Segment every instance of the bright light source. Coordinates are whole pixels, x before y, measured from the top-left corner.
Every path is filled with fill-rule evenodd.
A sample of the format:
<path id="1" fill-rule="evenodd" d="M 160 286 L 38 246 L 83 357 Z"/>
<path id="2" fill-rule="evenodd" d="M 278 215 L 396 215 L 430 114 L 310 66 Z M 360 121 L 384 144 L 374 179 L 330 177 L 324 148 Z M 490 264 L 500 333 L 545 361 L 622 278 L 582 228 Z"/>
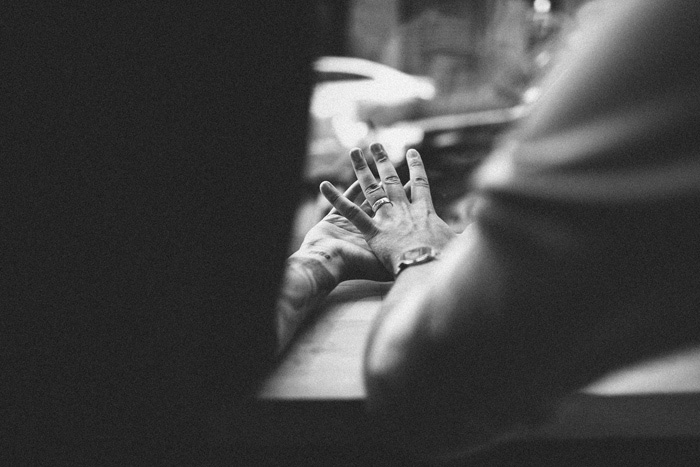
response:
<path id="1" fill-rule="evenodd" d="M 535 0 L 533 5 L 534 7 L 535 12 L 540 13 L 549 13 L 551 9 L 551 4 L 550 0 Z"/>

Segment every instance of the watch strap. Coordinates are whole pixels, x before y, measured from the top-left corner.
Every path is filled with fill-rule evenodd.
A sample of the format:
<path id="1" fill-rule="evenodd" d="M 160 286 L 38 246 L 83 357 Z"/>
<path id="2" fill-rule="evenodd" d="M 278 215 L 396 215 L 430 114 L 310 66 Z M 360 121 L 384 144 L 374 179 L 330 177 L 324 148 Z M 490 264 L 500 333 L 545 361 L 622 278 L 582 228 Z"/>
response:
<path id="1" fill-rule="evenodd" d="M 406 251 L 400 255 L 398 263 L 394 272 L 395 277 L 399 275 L 403 270 L 409 267 L 426 263 L 435 260 L 439 254 L 439 252 L 431 247 L 418 247 Z"/>

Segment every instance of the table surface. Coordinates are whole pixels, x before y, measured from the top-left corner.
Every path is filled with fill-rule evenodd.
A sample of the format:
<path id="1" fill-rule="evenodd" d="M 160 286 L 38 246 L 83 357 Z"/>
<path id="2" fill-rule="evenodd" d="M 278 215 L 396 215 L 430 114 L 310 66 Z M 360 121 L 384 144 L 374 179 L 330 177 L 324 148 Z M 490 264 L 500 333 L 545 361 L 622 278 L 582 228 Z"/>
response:
<path id="1" fill-rule="evenodd" d="M 700 346 L 627 368 L 608 376 L 562 402 L 551 424 L 529 435 L 549 437 L 582 438 L 609 436 L 700 436 Z M 391 283 L 379 283 L 367 281 L 349 281 L 339 285 L 329 296 L 317 317 L 299 334 L 281 360 L 279 365 L 263 384 L 258 394 L 261 401 L 273 403 L 278 406 L 286 404 L 331 407 L 347 407 L 348 403 L 360 406 L 365 395 L 362 379 L 362 360 L 365 343 L 372 322 Z"/>

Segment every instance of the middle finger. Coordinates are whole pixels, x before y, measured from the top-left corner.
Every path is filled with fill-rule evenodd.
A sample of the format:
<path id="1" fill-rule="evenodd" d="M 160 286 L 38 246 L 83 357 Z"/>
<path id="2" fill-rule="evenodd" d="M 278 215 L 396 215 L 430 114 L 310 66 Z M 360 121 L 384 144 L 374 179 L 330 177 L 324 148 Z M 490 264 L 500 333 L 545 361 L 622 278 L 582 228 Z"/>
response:
<path id="1" fill-rule="evenodd" d="M 394 167 L 382 145 L 378 143 L 373 143 L 370 148 L 377 166 L 377 170 L 380 176 L 382 184 L 389 198 L 394 202 L 401 200 L 407 200 L 405 192 L 400 179 Z"/>
<path id="2" fill-rule="evenodd" d="M 353 148 L 350 153 L 353 168 L 367 200 L 372 205 L 379 199 L 388 196 L 380 183 L 376 179 L 372 173 L 368 165 L 362 150 L 358 148 Z"/>

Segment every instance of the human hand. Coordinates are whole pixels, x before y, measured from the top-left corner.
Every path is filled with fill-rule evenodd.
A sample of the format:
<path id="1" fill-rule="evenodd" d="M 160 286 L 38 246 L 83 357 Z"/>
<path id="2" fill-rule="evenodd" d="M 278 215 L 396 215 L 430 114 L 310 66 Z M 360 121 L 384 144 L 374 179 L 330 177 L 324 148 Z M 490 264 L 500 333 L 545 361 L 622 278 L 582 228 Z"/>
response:
<path id="1" fill-rule="evenodd" d="M 456 236 L 452 229 L 435 214 L 426 173 L 420 155 L 414 149 L 410 149 L 406 155 L 410 176 L 411 189 L 409 198 L 403 188 L 400 180 L 383 147 L 375 142 L 371 148 L 381 181 L 377 181 L 368 166 L 361 149 L 353 149 L 350 154 L 353 166 L 364 195 L 369 205 L 375 208 L 376 212 L 362 208 L 342 194 L 329 182 L 322 182 L 321 191 L 338 212 L 351 222 L 362 235 L 376 256 L 388 271 L 395 271 L 402 253 L 414 248 L 428 246 L 440 251 Z M 387 198 L 390 202 L 376 205 L 382 198 Z"/>
<path id="2" fill-rule="evenodd" d="M 276 306 L 276 322 L 279 353 L 284 350 L 300 327 L 318 307 L 324 298 L 343 280 L 361 278 L 380 281 L 391 281 L 391 276 L 374 254 L 357 228 L 334 209 L 307 233 L 299 249 L 288 258 L 282 283 Z M 361 205 L 357 208 L 372 211 L 365 201 L 359 182 L 354 182 L 343 195 L 348 199 L 352 199 Z"/>
<path id="3" fill-rule="evenodd" d="M 363 234 L 349 221 L 334 208 L 331 212 L 312 228 L 307 233 L 298 251 L 291 256 L 295 258 L 306 258 L 319 260 L 328 270 L 338 283 L 350 279 L 363 279 L 379 281 L 390 281 L 392 276 L 377 258 L 365 240 Z M 352 205 L 369 213 L 371 209 L 365 200 L 360 183 L 356 180 L 346 191 L 343 195 Z"/>

